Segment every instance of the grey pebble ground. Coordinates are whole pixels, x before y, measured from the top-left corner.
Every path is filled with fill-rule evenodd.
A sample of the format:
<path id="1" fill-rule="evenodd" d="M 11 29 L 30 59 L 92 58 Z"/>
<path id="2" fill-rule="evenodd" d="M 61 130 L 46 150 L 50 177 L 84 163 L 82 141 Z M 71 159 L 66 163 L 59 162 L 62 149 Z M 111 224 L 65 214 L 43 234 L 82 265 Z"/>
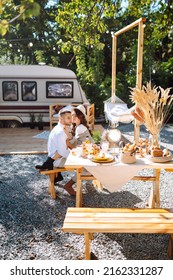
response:
<path id="1" fill-rule="evenodd" d="M 82 235 L 77 235 L 69 233 L 63 233 L 61 230 L 67 207 L 75 207 L 75 198 L 71 197 L 63 188 L 64 183 L 74 174 L 68 173 L 64 173 L 64 180 L 56 188 L 58 199 L 54 201 L 47 192 L 48 180 L 47 176 L 39 175 L 34 166 L 46 159 L 46 155 L 9 155 L 0 157 L 0 260 L 67 260 L 84 259 L 84 239 Z M 103 260 L 167 260 L 168 234 L 110 234 L 104 233 L 102 234 L 95 234 L 94 239 L 91 243 L 91 250 L 98 259 Z M 105 189 L 101 192 L 94 188 L 91 183 L 83 182 L 83 206 L 88 207 L 145 207 L 150 194 L 151 183 L 147 182 L 134 181 L 130 181 L 117 192 L 110 193 Z M 172 184 L 173 174 L 162 171 L 161 174 L 160 190 L 161 196 L 161 207 L 173 208 L 173 197 Z M 168 127 L 161 134 L 161 139 L 171 148 L 173 143 L 173 127 Z M 129 125 L 121 128 L 122 132 L 129 137 L 133 135 L 133 128 Z M 153 170 L 144 170 L 139 174 L 146 175 L 151 174 Z M 142 129 L 143 136 L 146 136 L 146 131 Z"/>

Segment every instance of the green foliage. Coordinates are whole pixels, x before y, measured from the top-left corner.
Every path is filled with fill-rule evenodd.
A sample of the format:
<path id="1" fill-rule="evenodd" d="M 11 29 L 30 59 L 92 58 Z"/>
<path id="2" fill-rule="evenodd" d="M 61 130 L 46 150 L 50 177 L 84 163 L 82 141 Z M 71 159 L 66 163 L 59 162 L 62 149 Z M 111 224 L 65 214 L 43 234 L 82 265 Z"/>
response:
<path id="1" fill-rule="evenodd" d="M 35 56 L 38 63 L 44 62 L 44 51 L 42 50 L 36 50 L 35 52 Z"/>
<path id="2" fill-rule="evenodd" d="M 114 0 L 88 0 L 84 1 L 80 0 L 71 0 L 57 1 L 58 5 L 48 6 L 48 0 L 39 1 L 27 0 L 20 1 L 4 0 L 0 2 L 0 28 L 3 38 L 0 43 L 1 49 L 0 63 L 11 63 L 34 64 L 41 62 L 51 65 L 69 68 L 76 72 L 78 78 L 89 100 L 95 104 L 96 112 L 96 117 L 103 113 L 104 101 L 108 99 L 111 95 L 112 67 L 112 39 L 111 32 L 115 32 L 128 25 L 141 17 L 147 17 L 144 35 L 143 78 L 143 85 L 151 79 L 152 85 L 160 86 L 164 88 L 173 86 L 172 80 L 173 70 L 173 34 L 172 30 L 173 14 L 173 0 L 130 0 L 126 1 Z M 116 79 L 116 94 L 131 107 L 129 99 L 129 88 L 136 85 L 137 50 L 138 28 L 134 28 L 125 33 L 118 36 L 117 44 Z"/>
<path id="3" fill-rule="evenodd" d="M 9 29 L 11 24 L 18 19 L 22 19 L 25 20 L 26 18 L 30 18 L 34 16 L 38 16 L 40 12 L 40 4 L 36 2 L 33 0 L 24 0 L 18 1 L 6 0 L 2 0 L 4 1 L 0 1 L 0 35 L 3 36 L 6 34 Z"/>
<path id="4" fill-rule="evenodd" d="M 104 1 L 99 0 L 99 1 L 88 0 L 84 1 L 80 0 L 74 0 L 70 1 L 60 1 L 58 8 L 58 15 L 56 19 L 63 32 L 64 36 L 60 39 L 61 49 L 63 53 L 73 52 L 75 59 L 77 76 L 90 101 L 95 103 L 96 111 L 96 116 L 103 112 L 103 102 L 108 95 L 104 87 L 104 80 L 106 77 L 104 70 L 105 58 L 104 53 L 105 43 L 102 39 L 108 28 L 107 21 L 113 19 L 120 5 L 119 1 L 112 1 L 108 0 Z"/>
<path id="5" fill-rule="evenodd" d="M 92 133 L 92 137 L 95 143 L 100 143 L 101 141 L 101 132 L 97 130 L 94 130 Z"/>

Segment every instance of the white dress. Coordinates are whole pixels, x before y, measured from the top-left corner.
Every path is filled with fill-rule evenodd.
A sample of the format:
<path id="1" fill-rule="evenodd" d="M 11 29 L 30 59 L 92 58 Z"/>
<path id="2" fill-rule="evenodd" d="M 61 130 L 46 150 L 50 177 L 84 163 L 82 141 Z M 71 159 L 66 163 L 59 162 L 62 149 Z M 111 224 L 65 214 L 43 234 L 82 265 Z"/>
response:
<path id="1" fill-rule="evenodd" d="M 92 144 L 94 142 L 92 137 L 89 131 L 86 126 L 85 126 L 82 124 L 81 124 L 77 126 L 76 129 L 74 138 L 70 141 L 72 145 L 73 144 L 74 146 L 81 145 L 86 139 L 87 136 Z"/>

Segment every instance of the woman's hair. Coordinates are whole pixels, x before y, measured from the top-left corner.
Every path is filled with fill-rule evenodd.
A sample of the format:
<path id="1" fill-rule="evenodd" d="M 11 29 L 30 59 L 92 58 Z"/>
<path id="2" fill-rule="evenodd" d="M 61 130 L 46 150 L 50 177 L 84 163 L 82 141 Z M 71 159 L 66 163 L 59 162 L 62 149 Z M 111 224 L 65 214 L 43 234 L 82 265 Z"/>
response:
<path id="1" fill-rule="evenodd" d="M 87 123 L 87 121 L 84 115 L 81 111 L 76 108 L 72 109 L 74 110 L 77 117 L 80 121 L 80 124 L 82 124 L 87 128 L 91 135 L 91 132 Z M 72 134 L 75 135 L 76 125 L 74 122 L 72 129 Z"/>

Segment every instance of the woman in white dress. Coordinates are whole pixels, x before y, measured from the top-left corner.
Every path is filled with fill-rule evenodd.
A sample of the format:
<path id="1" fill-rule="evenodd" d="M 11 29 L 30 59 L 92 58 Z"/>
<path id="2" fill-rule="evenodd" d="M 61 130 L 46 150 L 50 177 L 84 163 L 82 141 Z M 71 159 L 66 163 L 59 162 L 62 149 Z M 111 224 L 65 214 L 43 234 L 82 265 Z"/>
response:
<path id="1" fill-rule="evenodd" d="M 70 132 L 66 130 L 66 133 L 68 138 L 66 142 L 69 149 L 70 148 L 71 149 L 77 146 L 82 144 L 86 139 L 90 141 L 90 143 L 94 143 L 94 141 L 91 135 L 91 133 L 87 124 L 85 109 L 83 105 L 79 105 L 72 110 L 72 120 L 73 126 L 71 134 Z M 76 182 L 76 177 L 74 176 L 70 181 L 66 183 L 65 188 L 66 189 L 71 189 L 72 185 Z"/>
<path id="2" fill-rule="evenodd" d="M 72 129 L 71 134 L 66 129 L 66 133 L 68 137 L 67 142 L 67 146 L 72 149 L 73 148 L 77 146 L 82 144 L 87 139 L 92 143 L 94 142 L 92 136 L 91 137 L 91 132 L 89 129 L 86 118 L 85 109 L 83 105 L 80 105 L 75 108 L 74 107 L 71 114 L 72 116 L 72 121 L 73 125 Z"/>

